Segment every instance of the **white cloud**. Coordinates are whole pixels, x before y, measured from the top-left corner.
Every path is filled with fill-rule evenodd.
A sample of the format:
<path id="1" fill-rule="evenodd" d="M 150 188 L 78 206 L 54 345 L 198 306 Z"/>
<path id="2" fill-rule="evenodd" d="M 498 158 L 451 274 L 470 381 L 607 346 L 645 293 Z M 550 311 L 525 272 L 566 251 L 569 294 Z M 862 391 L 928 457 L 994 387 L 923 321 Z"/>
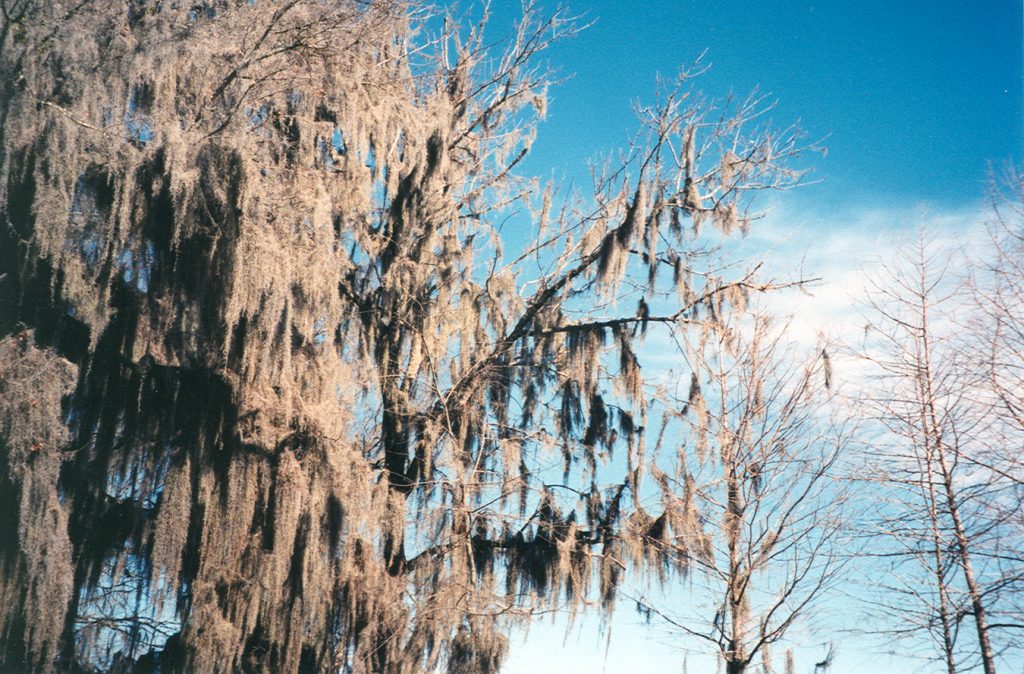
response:
<path id="1" fill-rule="evenodd" d="M 745 240 L 733 246 L 738 254 L 765 260 L 766 276 L 779 281 L 798 279 L 821 279 L 803 289 L 771 293 L 761 299 L 759 306 L 771 314 L 791 317 L 786 335 L 802 347 L 813 348 L 824 338 L 854 345 L 861 340 L 867 320 L 863 314 L 863 306 L 872 282 L 884 277 L 883 265 L 891 261 L 898 250 L 914 245 L 921 232 L 932 249 L 952 254 L 975 255 L 986 242 L 985 221 L 988 213 L 980 202 L 959 208 L 942 210 L 926 206 L 871 206 L 863 209 L 832 212 L 795 210 L 783 208 L 773 208 Z M 864 365 L 834 353 L 833 365 L 837 381 L 860 379 Z"/>

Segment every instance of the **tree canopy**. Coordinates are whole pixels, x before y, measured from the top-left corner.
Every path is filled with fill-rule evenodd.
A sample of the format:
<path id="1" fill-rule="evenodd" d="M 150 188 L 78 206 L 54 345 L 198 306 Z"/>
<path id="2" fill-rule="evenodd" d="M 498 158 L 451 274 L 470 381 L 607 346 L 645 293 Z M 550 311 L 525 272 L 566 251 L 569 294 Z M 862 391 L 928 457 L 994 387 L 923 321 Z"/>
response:
<path id="1" fill-rule="evenodd" d="M 686 78 L 661 87 L 656 103 L 640 109 L 638 135 L 620 157 L 595 166 L 592 194 L 568 195 L 516 171 L 532 142 L 551 78 L 536 57 L 552 41 L 576 29 L 570 17 L 529 7 L 506 41 L 490 47 L 479 25 L 392 0 L 217 0 L 201 3 L 4 0 L 0 45 L 0 493 L 0 521 L 16 523 L 17 542 L 0 547 L 0 665 L 34 671 L 351 672 L 497 672 L 508 643 L 500 626 L 539 607 L 600 597 L 610 609 L 621 574 L 654 558 L 680 569 L 690 562 L 660 543 L 695 524 L 686 499 L 662 499 L 663 513 L 643 513 L 646 426 L 675 401 L 659 396 L 637 353 L 648 331 L 724 330 L 723 315 L 771 285 L 745 270 L 716 264 L 710 243 L 750 226 L 749 199 L 758 190 L 791 186 L 800 178 L 788 163 L 800 150 L 795 129 L 774 133 L 759 124 L 763 101 L 755 97 L 715 107 L 689 91 Z"/>

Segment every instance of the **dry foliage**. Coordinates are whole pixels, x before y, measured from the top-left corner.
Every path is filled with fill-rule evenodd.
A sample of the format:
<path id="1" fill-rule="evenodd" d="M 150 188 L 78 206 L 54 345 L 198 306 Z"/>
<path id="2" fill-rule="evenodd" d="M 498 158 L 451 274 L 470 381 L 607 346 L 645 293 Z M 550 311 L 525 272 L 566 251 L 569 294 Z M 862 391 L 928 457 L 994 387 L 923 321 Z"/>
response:
<path id="1" fill-rule="evenodd" d="M 538 52 L 574 27 L 561 13 L 546 17 L 530 7 L 500 54 L 485 48 L 482 25 L 441 28 L 417 7 L 386 0 L 214 0 L 202 3 L 3 0 L 0 61 L 0 307 L 2 413 L 3 517 L 18 522 L 18 543 L 2 555 L 3 663 L 34 670 L 227 671 L 496 672 L 507 645 L 498 620 L 522 618 L 539 605 L 587 602 L 593 582 L 610 609 L 625 550 L 650 550 L 667 516 L 626 515 L 641 486 L 648 390 L 637 348 L 649 326 L 675 332 L 712 322 L 771 284 L 711 268 L 698 227 L 746 231 L 752 191 L 790 186 L 800 177 L 783 166 L 798 150 L 792 130 L 775 135 L 757 128 L 758 98 L 717 110 L 674 86 L 640 116 L 643 128 L 622 160 L 597 169 L 593 201 L 573 201 L 515 175 L 543 109 L 549 77 L 533 63 Z M 511 212 L 531 230 L 512 238 L 498 228 Z M 624 445 L 629 465 L 620 475 L 606 456 Z M 502 246 L 529 239 L 512 254 Z"/>
<path id="2" fill-rule="evenodd" d="M 686 584 L 691 593 L 677 605 L 639 596 L 639 606 L 665 620 L 692 644 L 717 652 L 727 674 L 772 669 L 771 647 L 783 641 L 799 621 L 806 621 L 826 599 L 844 564 L 843 540 L 848 494 L 835 469 L 841 454 L 851 446 L 852 425 L 835 420 L 827 348 L 814 349 L 804 356 L 764 314 L 756 314 L 695 330 L 687 341 L 687 362 L 693 373 L 689 383 L 669 396 L 676 404 L 663 415 L 661 439 L 680 438 L 660 452 L 650 468 L 659 485 L 667 532 L 657 540 L 658 549 L 691 565 Z"/>

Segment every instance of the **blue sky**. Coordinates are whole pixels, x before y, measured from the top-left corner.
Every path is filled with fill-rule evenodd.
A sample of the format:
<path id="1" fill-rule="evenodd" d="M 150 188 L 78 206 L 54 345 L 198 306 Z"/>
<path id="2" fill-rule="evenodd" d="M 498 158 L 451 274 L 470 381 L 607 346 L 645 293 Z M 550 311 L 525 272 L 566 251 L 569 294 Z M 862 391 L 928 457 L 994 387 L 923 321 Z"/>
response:
<path id="1" fill-rule="evenodd" d="M 548 120 L 542 125 L 528 169 L 543 173 L 551 167 L 582 179 L 581 164 L 596 153 L 623 145 L 633 127 L 632 101 L 650 99 L 657 74 L 671 76 L 706 50 L 705 61 L 711 68 L 695 85 L 711 96 L 748 93 L 755 87 L 778 101 L 772 118 L 780 126 L 799 121 L 811 140 L 823 139 L 829 154 L 815 160 L 815 177 L 823 181 L 800 196 L 842 204 L 910 200 L 955 206 L 983 190 L 988 163 L 1021 158 L 1024 141 L 1021 52 L 1022 10 L 1020 1 L 954 2 L 947 0 L 891 2 L 757 2 L 742 0 L 725 3 L 688 0 L 636 3 L 578 0 L 569 9 L 595 23 L 576 38 L 559 43 L 548 55 L 552 65 L 569 80 L 552 90 Z M 506 21 L 512 10 L 495 6 L 495 21 Z"/>
<path id="2" fill-rule="evenodd" d="M 979 214 L 990 166 L 1024 165 L 1024 20 L 1021 0 L 959 1 L 888 0 L 779 2 L 685 0 L 636 3 L 608 0 L 575 0 L 568 8 L 594 24 L 576 37 L 556 45 L 545 57 L 566 81 L 550 91 L 548 113 L 524 168 L 530 173 L 588 184 L 587 161 L 625 145 L 635 127 L 632 104 L 653 99 L 656 75 L 672 76 L 703 53 L 708 70 L 693 84 L 713 99 L 758 89 L 778 102 L 771 115 L 777 127 L 799 122 L 810 141 L 821 141 L 828 154 L 813 157 L 813 184 L 771 199 L 772 212 L 741 249 L 754 256 L 769 248 L 782 258 L 820 248 L 806 259 L 812 273 L 826 277 L 825 286 L 802 306 L 802 329 L 810 333 L 842 316 L 848 295 L 887 241 L 929 223 L 952 241 L 965 232 L 980 233 Z M 567 635 L 564 620 L 535 624 L 528 638 L 516 637 L 504 674 L 544 674 L 548 672 L 682 672 L 682 642 L 663 626 L 647 627 L 625 604 L 612 621 L 610 646 L 599 636 L 597 618 L 585 619 Z M 841 644 L 833 674 L 932 671 L 926 664 L 890 661 L 865 644 Z M 494 3 L 494 24 L 512 21 L 518 3 Z M 714 672 L 714 662 L 690 655 L 689 672 Z M 798 672 L 811 671 L 817 651 L 812 647 L 798 659 Z M 813 644 L 823 637 L 803 634 Z M 793 271 L 777 262 L 781 274 Z"/>

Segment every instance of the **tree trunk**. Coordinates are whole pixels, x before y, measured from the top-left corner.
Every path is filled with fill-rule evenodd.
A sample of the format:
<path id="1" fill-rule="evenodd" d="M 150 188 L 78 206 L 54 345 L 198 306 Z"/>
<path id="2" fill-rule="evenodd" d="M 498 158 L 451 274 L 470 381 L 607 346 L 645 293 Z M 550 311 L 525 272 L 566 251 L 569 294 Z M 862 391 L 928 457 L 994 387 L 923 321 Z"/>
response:
<path id="1" fill-rule="evenodd" d="M 980 653 L 985 674 L 995 674 L 994 656 L 989 638 L 986 613 L 981 597 L 981 592 L 977 582 L 973 568 L 968 539 L 959 514 L 959 507 L 951 477 L 947 472 L 945 458 L 940 451 L 940 462 L 944 475 L 944 485 L 957 540 L 958 553 L 971 600 L 973 615 L 979 642 Z"/>
<path id="2" fill-rule="evenodd" d="M 947 674 L 956 674 L 956 667 L 954 653 L 954 646 L 950 621 L 948 602 L 948 594 L 942 572 L 942 547 L 939 532 L 939 525 L 933 483 L 929 475 L 930 516 L 933 528 L 933 535 L 935 566 L 934 570 L 939 598 L 939 612 L 943 633 L 943 649 L 946 661 Z"/>
<path id="3" fill-rule="evenodd" d="M 933 386 L 933 372 L 931 358 L 931 343 L 928 328 L 928 314 L 927 305 L 923 304 L 921 313 L 923 350 L 925 370 L 923 374 L 924 401 L 928 416 L 931 440 L 939 463 L 947 505 L 953 525 L 957 541 L 958 555 L 971 599 L 983 668 L 985 674 L 995 674 L 994 657 L 989 638 L 985 609 L 981 600 L 981 594 L 975 577 L 969 549 L 969 540 L 959 512 L 959 502 L 953 477 L 946 454 L 947 448 L 936 409 L 936 396 Z M 958 447 L 951 450 L 958 453 Z"/>
<path id="4" fill-rule="evenodd" d="M 739 659 L 726 659 L 726 674 L 743 674 L 746 670 L 747 664 L 745 660 Z"/>

